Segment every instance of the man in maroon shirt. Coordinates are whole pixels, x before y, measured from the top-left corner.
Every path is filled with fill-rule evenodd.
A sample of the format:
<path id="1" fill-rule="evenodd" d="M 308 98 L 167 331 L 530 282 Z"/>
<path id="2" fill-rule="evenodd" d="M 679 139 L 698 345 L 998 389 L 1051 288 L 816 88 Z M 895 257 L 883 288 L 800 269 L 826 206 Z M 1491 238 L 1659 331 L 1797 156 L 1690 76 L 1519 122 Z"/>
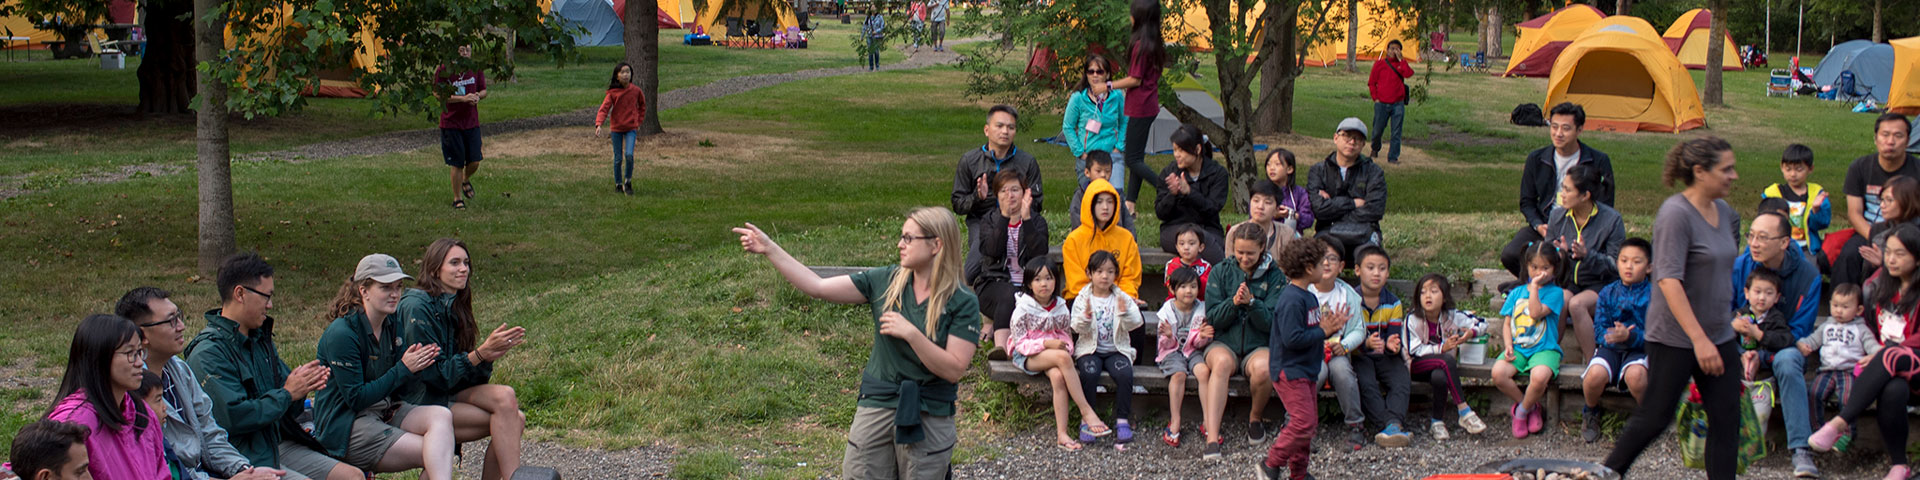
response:
<path id="1" fill-rule="evenodd" d="M 468 71 L 451 75 L 443 65 L 436 76 L 436 82 L 446 85 L 445 109 L 441 115 L 439 122 L 444 163 L 451 168 L 451 180 L 454 193 L 453 208 L 465 209 L 465 199 L 473 199 L 474 191 L 469 179 L 476 173 L 482 159 L 481 140 L 476 103 L 487 96 L 486 81 L 483 71 Z M 472 48 L 468 45 L 461 45 L 457 53 L 464 58 L 471 58 Z"/>
<path id="2" fill-rule="evenodd" d="M 1382 140 L 1386 135 L 1389 123 L 1391 127 L 1391 137 L 1388 158 L 1389 163 L 1399 164 L 1402 123 L 1409 91 L 1404 80 L 1415 74 L 1402 54 L 1402 46 L 1400 40 L 1393 40 L 1388 43 L 1383 56 L 1373 64 L 1368 81 L 1370 95 L 1374 102 L 1374 115 L 1372 125 L 1381 130 L 1380 134 L 1373 137 L 1371 158 L 1378 158 Z"/>

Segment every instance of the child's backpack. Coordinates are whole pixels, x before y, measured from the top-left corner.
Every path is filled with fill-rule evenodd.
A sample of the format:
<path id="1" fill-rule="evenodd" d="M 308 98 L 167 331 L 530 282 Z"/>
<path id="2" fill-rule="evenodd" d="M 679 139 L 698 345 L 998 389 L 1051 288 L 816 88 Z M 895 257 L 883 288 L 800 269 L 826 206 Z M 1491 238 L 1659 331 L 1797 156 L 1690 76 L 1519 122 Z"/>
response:
<path id="1" fill-rule="evenodd" d="M 1519 105 L 1511 112 L 1510 122 L 1515 125 L 1526 126 L 1548 126 L 1542 111 L 1538 104 L 1528 103 Z"/>

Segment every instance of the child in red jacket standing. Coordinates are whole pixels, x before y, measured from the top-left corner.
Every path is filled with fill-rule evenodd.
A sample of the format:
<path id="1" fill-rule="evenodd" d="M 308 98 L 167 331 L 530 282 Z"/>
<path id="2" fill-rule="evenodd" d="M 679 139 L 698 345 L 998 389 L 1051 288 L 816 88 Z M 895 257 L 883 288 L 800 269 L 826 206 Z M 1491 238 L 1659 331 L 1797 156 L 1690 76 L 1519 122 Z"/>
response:
<path id="1" fill-rule="evenodd" d="M 1389 163 L 1399 164 L 1402 123 L 1409 94 L 1405 80 L 1415 74 L 1402 54 L 1402 47 L 1399 40 L 1393 40 L 1388 43 L 1384 54 L 1372 66 L 1368 82 L 1370 95 L 1374 102 L 1374 115 L 1372 125 L 1382 130 L 1382 135 L 1375 135 L 1372 141 L 1372 150 L 1370 158 L 1378 159 L 1382 138 L 1385 134 L 1390 120 L 1391 136 L 1388 158 Z"/>
<path id="2" fill-rule="evenodd" d="M 605 97 L 596 117 L 596 136 L 604 135 L 603 124 L 611 123 L 612 132 L 610 136 L 614 152 L 613 167 L 616 192 L 632 195 L 633 149 L 637 130 L 645 115 L 646 99 L 641 89 L 631 83 L 633 67 L 623 61 L 616 67 Z"/>

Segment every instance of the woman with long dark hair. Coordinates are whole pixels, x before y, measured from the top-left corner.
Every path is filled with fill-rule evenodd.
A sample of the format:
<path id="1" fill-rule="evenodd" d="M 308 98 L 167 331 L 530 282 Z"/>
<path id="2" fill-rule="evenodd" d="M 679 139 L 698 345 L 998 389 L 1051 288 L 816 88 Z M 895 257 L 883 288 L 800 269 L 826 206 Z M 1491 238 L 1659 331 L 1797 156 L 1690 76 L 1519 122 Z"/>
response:
<path id="1" fill-rule="evenodd" d="M 1647 314 L 1645 338 L 1649 364 L 1657 367 L 1649 372 L 1645 398 L 1666 400 L 1641 402 L 1604 464 L 1623 475 L 1639 456 L 1674 423 L 1678 402 L 1690 379 L 1698 386 L 1705 406 L 1708 425 L 1705 468 L 1711 480 L 1734 479 L 1739 432 L 1742 370 L 1738 339 L 1732 328 L 1732 266 L 1737 255 L 1738 215 L 1725 201 L 1737 176 L 1732 145 L 1716 136 L 1684 141 L 1668 151 L 1663 176 L 1669 187 L 1676 182 L 1686 185 L 1683 191 L 1667 198 L 1658 211 L 1653 228 L 1653 252 L 1668 252 L 1653 259 L 1652 269 L 1655 285 Z"/>
<path id="2" fill-rule="evenodd" d="M 450 409 L 457 443 L 491 437 L 485 459 L 482 479 L 495 480 L 511 475 L 519 466 L 525 419 L 513 387 L 489 383 L 494 362 L 525 341 L 525 329 L 501 324 L 476 346 L 478 327 L 472 310 L 471 267 L 469 251 L 461 241 L 444 237 L 430 244 L 422 261 L 422 275 L 416 281 L 418 288 L 406 290 L 394 313 L 402 323 L 401 339 L 406 345 L 430 344 L 438 348 L 438 358 L 401 392 L 401 398 L 410 404 L 443 406 Z"/>
<path id="3" fill-rule="evenodd" d="M 1203 250 L 1201 256 L 1209 262 L 1216 264 L 1225 258 L 1225 232 L 1220 220 L 1220 213 L 1227 201 L 1229 178 L 1227 170 L 1212 159 L 1213 147 L 1203 136 L 1197 128 L 1190 125 L 1182 125 L 1170 137 L 1174 147 L 1174 159 L 1159 175 L 1164 182 L 1155 201 L 1156 214 L 1162 223 L 1159 245 L 1167 253 L 1177 253 L 1177 236 L 1187 224 L 1198 230 L 1202 238 Z"/>
<path id="4" fill-rule="evenodd" d="M 596 116 L 596 135 L 603 134 L 603 124 L 611 124 L 611 141 L 614 152 L 613 161 L 615 191 L 632 195 L 633 150 L 637 130 L 645 116 L 647 102 L 642 89 L 632 83 L 633 69 L 627 62 L 621 62 L 615 68 L 603 101 Z"/>
<path id="5" fill-rule="evenodd" d="M 868 304 L 874 324 L 871 353 L 861 375 L 857 405 L 844 454 L 841 477 L 854 479 L 889 478 L 932 480 L 951 478 L 951 458 L 957 438 L 954 416 L 960 378 L 965 375 L 979 342 L 980 330 L 978 298 L 962 284 L 962 238 L 958 220 L 949 209 L 924 206 L 911 211 L 903 223 L 897 245 L 899 264 L 823 279 L 787 253 L 765 233 L 751 223 L 732 229 L 746 252 L 766 256 L 784 279 L 807 296 L 839 304 Z"/>
<path id="6" fill-rule="evenodd" d="M 1129 216 L 1133 215 L 1142 181 L 1153 185 L 1157 190 L 1164 191 L 1167 187 L 1144 160 L 1145 150 L 1152 124 L 1160 109 L 1159 83 L 1166 60 L 1164 40 L 1162 36 L 1162 10 L 1158 0 L 1133 0 L 1130 11 L 1133 22 L 1129 52 L 1127 77 L 1089 86 L 1093 94 L 1106 94 L 1109 90 L 1126 89 L 1123 112 L 1127 119 L 1123 150 L 1124 165 L 1116 167 L 1116 171 L 1125 169 L 1129 178 L 1123 193 Z"/>
<path id="7" fill-rule="evenodd" d="M 1915 248 L 1920 248 L 1920 226 L 1908 225 L 1895 227 L 1882 248 L 1883 268 L 1869 282 L 1866 292 L 1867 320 L 1884 348 L 1865 360 L 1839 415 L 1829 421 L 1808 439 L 1809 446 L 1818 451 L 1829 451 L 1841 436 L 1851 431 L 1850 425 L 1877 403 L 1877 420 L 1891 467 L 1885 479 L 1905 480 L 1911 474 L 1906 449 L 1908 435 L 1906 407 L 1914 402 L 1914 374 L 1920 371 L 1920 268 L 1916 268 Z"/>
<path id="8" fill-rule="evenodd" d="M 163 452 L 163 437 L 160 421 L 142 399 L 132 394 L 141 384 L 146 353 L 142 331 L 132 321 L 114 315 L 96 314 L 82 319 L 73 337 L 65 370 L 56 398 L 60 399 L 46 416 L 50 419 L 88 426 L 90 433 L 86 439 L 90 475 L 96 480 L 165 480 L 171 477 Z"/>

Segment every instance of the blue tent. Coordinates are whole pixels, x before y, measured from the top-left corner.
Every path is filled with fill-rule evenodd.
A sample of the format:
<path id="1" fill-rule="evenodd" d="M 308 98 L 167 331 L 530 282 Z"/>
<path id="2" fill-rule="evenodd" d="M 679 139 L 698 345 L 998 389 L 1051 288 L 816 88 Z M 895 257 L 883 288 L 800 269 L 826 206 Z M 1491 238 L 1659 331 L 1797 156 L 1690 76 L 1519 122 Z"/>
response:
<path id="1" fill-rule="evenodd" d="M 553 11 L 572 23 L 574 27 L 584 28 L 586 32 L 575 34 L 575 46 L 596 46 L 619 45 L 623 43 L 623 27 L 620 19 L 609 0 L 554 0 Z"/>
<path id="2" fill-rule="evenodd" d="M 1884 104 L 1889 97 L 1895 59 L 1893 48 L 1887 44 L 1877 44 L 1867 40 L 1853 40 L 1834 46 L 1814 70 L 1813 79 L 1817 86 L 1837 86 L 1842 71 L 1852 71 L 1860 88 L 1870 88 L 1872 97 L 1878 102 Z"/>

